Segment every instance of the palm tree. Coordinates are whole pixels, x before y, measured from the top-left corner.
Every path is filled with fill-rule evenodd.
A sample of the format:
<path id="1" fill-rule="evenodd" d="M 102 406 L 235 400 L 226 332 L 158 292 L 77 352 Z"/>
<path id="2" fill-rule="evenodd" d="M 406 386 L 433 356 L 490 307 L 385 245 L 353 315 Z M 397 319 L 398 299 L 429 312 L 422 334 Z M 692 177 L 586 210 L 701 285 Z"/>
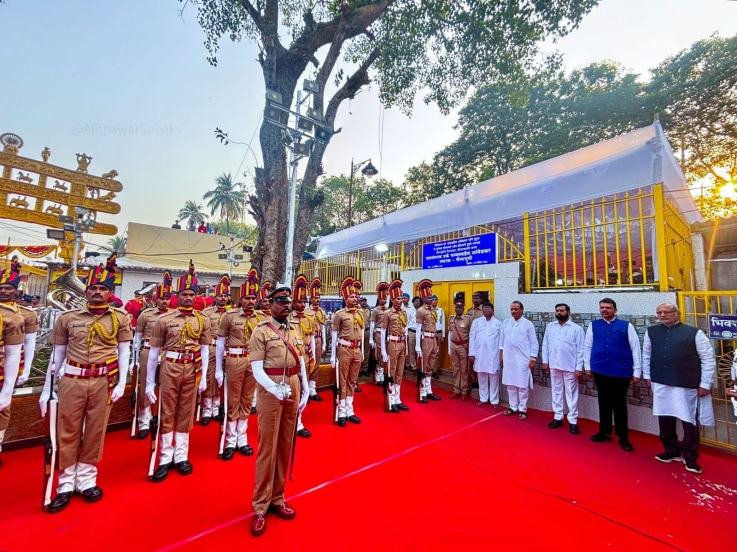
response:
<path id="1" fill-rule="evenodd" d="M 119 253 L 123 253 L 124 248 L 125 244 L 125 238 L 121 235 L 109 239 L 107 243 L 108 247 L 113 251 Z"/>
<path id="2" fill-rule="evenodd" d="M 188 227 L 193 224 L 196 226 L 204 222 L 206 218 L 206 214 L 201 211 L 202 205 L 192 200 L 187 200 L 183 208 L 179 212 L 179 220 L 186 221 Z"/>
<path id="3" fill-rule="evenodd" d="M 207 205 L 210 209 L 211 216 L 218 212 L 220 217 L 226 221 L 226 232 L 229 233 L 229 220 L 233 218 L 237 219 L 242 214 L 245 196 L 242 183 L 234 183 L 230 173 L 224 174 L 216 178 L 216 185 L 215 189 L 207 192 L 203 195 L 203 199 L 207 201 Z"/>

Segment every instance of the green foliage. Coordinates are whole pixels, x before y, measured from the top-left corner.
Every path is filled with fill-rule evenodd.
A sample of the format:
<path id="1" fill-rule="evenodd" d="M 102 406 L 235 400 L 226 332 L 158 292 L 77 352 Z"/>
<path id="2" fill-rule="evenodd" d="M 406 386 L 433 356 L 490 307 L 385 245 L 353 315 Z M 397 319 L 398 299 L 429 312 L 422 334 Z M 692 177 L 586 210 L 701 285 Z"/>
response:
<path id="1" fill-rule="evenodd" d="M 210 214 L 214 216 L 217 212 L 221 219 L 225 221 L 226 230 L 226 234 L 230 232 L 230 220 L 241 216 L 244 210 L 246 199 L 244 189 L 245 185 L 240 183 L 234 183 L 230 173 L 224 174 L 216 178 L 216 188 L 207 192 L 203 195 L 203 200 L 207 201 L 207 205 L 210 209 Z"/>
<path id="2" fill-rule="evenodd" d="M 123 253 L 124 248 L 125 244 L 125 238 L 121 235 L 110 238 L 107 242 L 108 247 L 113 251 L 120 253 Z"/>
<path id="3" fill-rule="evenodd" d="M 237 239 L 243 240 L 243 239 L 247 240 L 249 244 L 253 243 L 257 239 L 258 231 L 257 227 L 247 224 L 235 221 L 229 221 L 229 227 L 230 233 L 234 234 Z M 225 220 L 210 222 L 210 227 L 216 229 L 218 234 L 221 235 L 227 236 L 228 232 Z"/>
<path id="4" fill-rule="evenodd" d="M 187 200 L 183 208 L 180 209 L 178 216 L 179 220 L 184 222 L 185 228 L 193 223 L 196 226 L 206 221 L 206 214 L 202 212 L 202 205 L 193 200 Z"/>

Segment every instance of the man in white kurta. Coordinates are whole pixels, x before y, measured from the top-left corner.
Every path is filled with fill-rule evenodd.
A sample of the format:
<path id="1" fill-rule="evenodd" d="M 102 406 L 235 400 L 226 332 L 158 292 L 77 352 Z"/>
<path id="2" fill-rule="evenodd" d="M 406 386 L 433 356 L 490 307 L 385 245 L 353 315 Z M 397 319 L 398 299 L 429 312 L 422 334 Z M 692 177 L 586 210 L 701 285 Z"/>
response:
<path id="1" fill-rule="evenodd" d="M 555 306 L 555 313 L 556 321 L 548 324 L 545 331 L 542 347 L 542 368 L 546 373 L 550 369 L 551 381 L 552 403 L 554 418 L 547 426 L 553 430 L 563 425 L 564 406 L 563 399 L 564 391 L 569 410 L 568 414 L 569 430 L 571 434 L 579 434 L 579 429 L 577 424 L 578 412 L 578 380 L 582 377 L 583 367 L 584 340 L 585 336 L 583 329 L 570 319 L 570 307 L 566 304 L 560 303 Z"/>
<path id="2" fill-rule="evenodd" d="M 510 305 L 511 318 L 503 320 L 500 342 L 500 358 L 503 368 L 502 383 L 507 386 L 509 398 L 509 409 L 503 414 L 508 415 L 518 414 L 520 420 L 527 420 L 527 403 L 529 395 L 529 391 L 533 386 L 532 371 L 535 367 L 539 346 L 534 326 L 531 322 L 522 316 L 524 308 L 521 302 L 515 301 Z"/>
<path id="3" fill-rule="evenodd" d="M 679 310 L 675 304 L 665 303 L 657 306 L 656 311 L 660 324 L 649 327 L 644 337 L 642 363 L 643 378 L 653 391 L 653 415 L 658 416 L 660 438 L 666 450 L 655 456 L 656 460 L 666 463 L 683 460 L 687 471 L 699 474 L 703 472 L 697 462 L 700 436 L 699 422 L 713 426 L 713 410 L 710 395 L 716 363 L 711 343 L 700 329 L 681 323 Z M 683 441 L 679 444 L 676 429 L 676 419 L 680 419 L 683 429 Z"/>
<path id="4" fill-rule="evenodd" d="M 469 360 L 477 374 L 479 385 L 479 401 L 475 404 L 482 405 L 489 402 L 496 408 L 499 404 L 499 376 L 500 362 L 499 347 L 502 324 L 497 318 L 493 317 L 494 311 L 493 304 L 487 301 L 481 306 L 483 315 L 472 322 L 469 338 Z"/>

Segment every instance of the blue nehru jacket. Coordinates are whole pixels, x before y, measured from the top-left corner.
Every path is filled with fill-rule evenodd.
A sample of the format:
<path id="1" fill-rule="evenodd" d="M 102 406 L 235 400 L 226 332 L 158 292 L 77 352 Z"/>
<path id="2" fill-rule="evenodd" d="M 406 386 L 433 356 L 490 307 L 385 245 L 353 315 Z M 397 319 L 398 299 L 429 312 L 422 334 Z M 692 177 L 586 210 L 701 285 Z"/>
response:
<path id="1" fill-rule="evenodd" d="M 629 344 L 628 331 L 629 323 L 615 318 L 612 322 L 608 324 L 604 319 L 599 319 L 592 322 L 593 339 L 590 364 L 591 370 L 596 373 L 614 377 L 633 377 L 633 355 Z"/>

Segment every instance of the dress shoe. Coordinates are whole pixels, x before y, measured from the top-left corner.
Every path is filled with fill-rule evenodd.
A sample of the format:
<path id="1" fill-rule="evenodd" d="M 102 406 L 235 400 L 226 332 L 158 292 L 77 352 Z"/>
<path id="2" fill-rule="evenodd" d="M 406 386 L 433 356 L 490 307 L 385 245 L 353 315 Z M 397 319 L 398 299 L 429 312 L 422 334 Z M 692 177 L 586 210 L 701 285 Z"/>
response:
<path id="1" fill-rule="evenodd" d="M 624 439 L 619 439 L 619 444 L 621 449 L 627 452 L 633 452 L 634 450 L 633 446 L 632 445 L 628 440 Z"/>
<path id="2" fill-rule="evenodd" d="M 168 464 L 163 464 L 158 467 L 155 471 L 152 477 L 152 481 L 156 483 L 162 482 L 167 478 L 169 470 L 173 467 L 173 462 Z"/>
<path id="3" fill-rule="evenodd" d="M 254 454 L 253 448 L 248 445 L 244 445 L 239 447 L 238 446 L 238 450 L 242 455 L 246 456 L 250 456 Z"/>
<path id="4" fill-rule="evenodd" d="M 431 393 L 426 395 L 427 399 L 433 400 L 436 401 L 440 401 L 441 399 L 442 398 L 433 393 Z"/>
<path id="5" fill-rule="evenodd" d="M 569 432 L 574 435 L 578 435 L 579 433 L 579 428 L 577 424 L 570 424 L 569 427 Z"/>
<path id="6" fill-rule="evenodd" d="M 149 430 L 147 429 L 141 429 L 137 432 L 136 437 L 136 439 L 141 440 L 145 439 L 149 434 Z"/>
<path id="7" fill-rule="evenodd" d="M 200 423 L 202 426 L 206 426 L 210 424 L 211 420 L 211 417 L 209 416 L 203 416 L 200 422 Z"/>
<path id="8" fill-rule="evenodd" d="M 262 535 L 264 533 L 266 524 L 266 517 L 262 514 L 255 514 L 252 521 L 251 527 L 251 531 L 252 535 L 257 537 Z"/>
<path id="9" fill-rule="evenodd" d="M 398 405 L 391 405 L 390 410 L 391 413 L 399 413 L 399 410 Z"/>
<path id="10" fill-rule="evenodd" d="M 399 410 L 402 411 L 409 411 L 409 407 L 403 403 L 402 404 L 401 402 L 396 405 Z"/>
<path id="11" fill-rule="evenodd" d="M 423 404 L 427 404 L 428 402 L 427 398 L 425 397 L 421 397 L 419 402 Z"/>
<path id="12" fill-rule="evenodd" d="M 548 424 L 548 428 L 553 429 L 559 428 L 563 425 L 563 421 L 561 420 L 554 419 Z"/>
<path id="13" fill-rule="evenodd" d="M 225 417 L 224 408 L 221 406 L 218 410 L 218 412 L 216 416 L 214 416 L 214 419 L 219 423 L 223 423 Z"/>
<path id="14" fill-rule="evenodd" d="M 362 390 L 359 386 L 355 386 L 354 391 L 355 392 L 360 392 L 358 393 L 362 392 Z"/>
<path id="15" fill-rule="evenodd" d="M 465 401 L 464 402 L 468 400 L 468 395 L 464 393 L 462 393 L 460 399 L 461 397 L 461 401 Z"/>
<path id="16" fill-rule="evenodd" d="M 352 415 L 347 417 L 347 421 L 348 421 L 354 424 L 359 424 L 361 423 L 361 419 L 355 415 Z"/>
<path id="17" fill-rule="evenodd" d="M 57 494 L 47 507 L 47 511 L 50 513 L 57 513 L 61 511 L 67 507 L 71 499 L 73 492 L 63 492 L 58 494 Z"/>
<path id="18" fill-rule="evenodd" d="M 324 399 L 318 395 L 316 394 L 309 396 L 309 399 L 313 401 L 320 402 Z"/>
<path id="19" fill-rule="evenodd" d="M 222 454 L 221 459 L 225 461 L 229 461 L 233 459 L 234 455 L 235 449 L 234 447 L 225 447 Z"/>
<path id="20" fill-rule="evenodd" d="M 440 375 L 436 372 L 433 372 L 432 374 L 432 378 L 436 380 L 438 380 L 440 379 Z"/>
<path id="21" fill-rule="evenodd" d="M 103 493 L 100 487 L 96 486 L 80 491 L 85 502 L 91 503 L 99 501 L 102 497 Z"/>
<path id="22" fill-rule="evenodd" d="M 462 394 L 456 393 L 455 392 L 450 395 L 449 394 L 449 399 L 453 399 L 460 398 Z"/>
<path id="23" fill-rule="evenodd" d="M 255 407 L 251 407 L 250 412 L 250 414 L 257 414 L 258 412 L 257 408 Z"/>
<path id="24" fill-rule="evenodd" d="M 190 475 L 193 470 L 193 465 L 189 461 L 185 460 L 180 462 L 175 463 L 175 466 L 178 471 L 180 475 L 185 476 Z"/>
<path id="25" fill-rule="evenodd" d="M 336 423 L 339 427 L 345 427 L 346 425 L 346 418 L 344 417 L 339 417 Z"/>
<path id="26" fill-rule="evenodd" d="M 278 505 L 272 504 L 269 506 L 268 511 L 277 515 L 280 519 L 291 520 L 295 518 L 296 514 L 295 510 L 285 503 L 283 503 Z"/>
<path id="27" fill-rule="evenodd" d="M 592 435 L 590 439 L 591 441 L 599 443 L 601 442 L 610 441 L 612 440 L 611 436 L 601 433 L 597 433 L 593 435 Z"/>
<path id="28" fill-rule="evenodd" d="M 307 428 L 303 428 L 299 430 L 298 429 L 297 434 L 298 436 L 304 438 L 309 438 L 313 435 L 311 433 Z"/>

